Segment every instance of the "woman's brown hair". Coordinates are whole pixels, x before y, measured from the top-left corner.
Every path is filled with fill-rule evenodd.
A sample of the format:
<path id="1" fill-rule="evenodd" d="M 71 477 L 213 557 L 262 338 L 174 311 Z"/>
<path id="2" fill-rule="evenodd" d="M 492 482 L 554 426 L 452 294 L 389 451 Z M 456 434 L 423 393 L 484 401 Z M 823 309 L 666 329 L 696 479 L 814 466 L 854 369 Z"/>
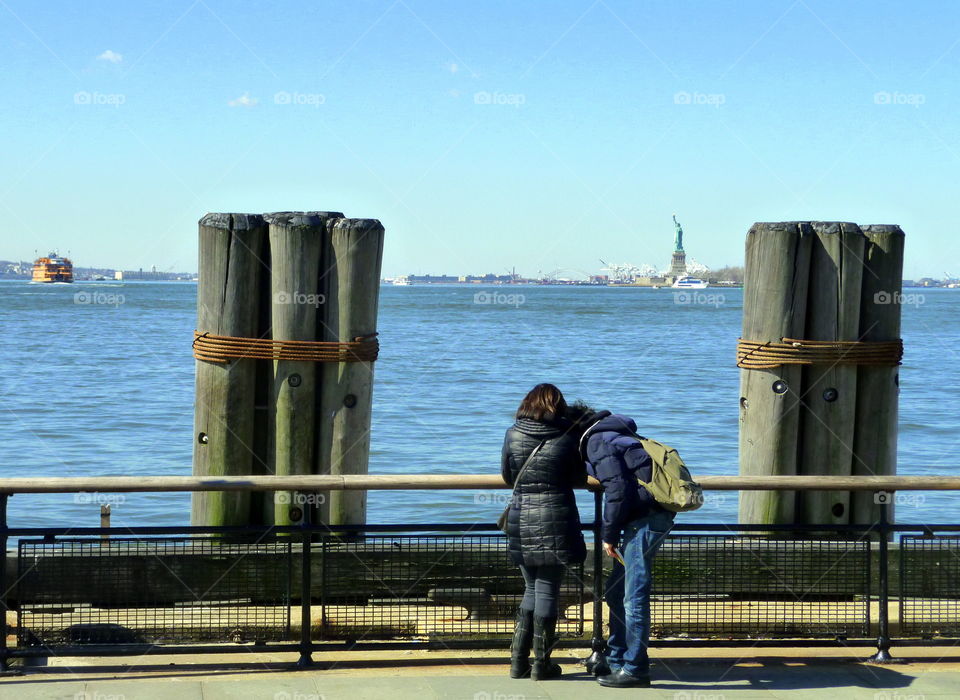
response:
<path id="1" fill-rule="evenodd" d="M 538 421 L 548 422 L 564 416 L 567 410 L 567 405 L 562 393 L 556 386 L 548 383 L 541 383 L 532 388 L 521 402 L 516 414 L 516 418 L 526 418 Z"/>

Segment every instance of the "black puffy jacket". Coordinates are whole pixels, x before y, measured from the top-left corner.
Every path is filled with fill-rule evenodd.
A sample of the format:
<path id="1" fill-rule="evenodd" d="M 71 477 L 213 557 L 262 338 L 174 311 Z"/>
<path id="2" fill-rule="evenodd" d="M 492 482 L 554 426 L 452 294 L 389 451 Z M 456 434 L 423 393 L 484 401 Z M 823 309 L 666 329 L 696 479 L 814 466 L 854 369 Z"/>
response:
<path id="1" fill-rule="evenodd" d="M 547 423 L 521 418 L 506 432 L 502 453 L 501 473 L 505 482 L 512 486 L 526 459 L 540 443 L 545 442 L 526 468 L 510 507 L 507 529 L 509 553 L 514 563 L 529 566 L 565 564 L 578 564 L 584 561 L 586 552 L 573 488 L 586 482 L 585 466 L 579 455 L 578 444 L 579 434 L 572 432 L 569 422 Z"/>

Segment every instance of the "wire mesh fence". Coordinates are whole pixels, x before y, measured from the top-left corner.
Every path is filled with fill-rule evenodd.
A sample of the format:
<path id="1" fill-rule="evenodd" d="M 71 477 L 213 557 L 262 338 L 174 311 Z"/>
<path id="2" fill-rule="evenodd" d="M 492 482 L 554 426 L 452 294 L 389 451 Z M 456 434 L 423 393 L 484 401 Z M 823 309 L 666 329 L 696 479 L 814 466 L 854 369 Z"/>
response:
<path id="1" fill-rule="evenodd" d="M 524 582 L 517 566 L 509 560 L 505 538 L 499 535 L 467 535 L 463 536 L 370 536 L 357 539 L 325 538 L 323 542 L 322 621 L 314 636 L 320 639 L 416 638 L 483 637 L 511 636 L 517 608 L 523 595 Z M 556 629 L 560 636 L 581 636 L 584 631 L 584 577 L 582 564 L 568 567 L 561 588 L 561 616 Z"/>
<path id="2" fill-rule="evenodd" d="M 900 545 L 900 588 L 901 592 L 900 611 L 901 634 L 908 636 L 935 637 L 960 636 L 960 536 L 903 536 Z"/>
<path id="3" fill-rule="evenodd" d="M 16 600 L 18 647 L 37 649 L 84 645 L 172 645 L 192 643 L 279 642 L 297 640 L 304 571 L 300 536 L 176 536 L 157 537 L 49 537 L 19 540 Z M 652 637 L 662 639 L 864 638 L 877 630 L 871 619 L 872 570 L 877 566 L 877 552 L 866 539 L 721 534 L 719 526 L 670 535 L 655 559 L 652 605 Z M 355 534 L 344 538 L 317 533 L 309 552 L 310 639 L 317 643 L 396 640 L 405 642 L 509 639 L 525 583 L 509 556 L 502 534 L 408 534 L 413 528 L 400 534 Z M 960 535 L 903 537 L 890 571 L 900 570 L 902 636 L 944 637 L 960 635 Z M 561 617 L 557 632 L 569 642 L 592 634 L 594 575 L 589 565 L 569 567 L 561 587 Z"/>
<path id="4" fill-rule="evenodd" d="M 215 538 L 181 538 L 20 540 L 18 563 L 18 643 L 22 646 L 48 646 L 86 644 L 153 644 L 199 642 L 274 641 L 290 637 L 290 597 L 291 543 L 280 541 L 227 541 Z"/>
<path id="5" fill-rule="evenodd" d="M 180 644 L 192 642 L 264 642 L 294 639 L 291 618 L 299 621 L 300 589 L 300 544 L 288 537 L 273 541 L 236 542 L 202 538 L 20 540 L 18 563 L 18 643 L 22 646 L 59 646 L 85 644 Z M 360 536 L 348 538 L 321 537 L 311 545 L 313 638 L 317 640 L 366 640 L 509 636 L 525 585 L 517 567 L 507 559 L 506 540 L 500 535 L 440 536 L 432 535 Z M 581 636 L 584 632 L 584 580 L 582 564 L 568 568 L 561 590 L 562 613 L 557 629 L 561 636 Z"/>
<path id="6" fill-rule="evenodd" d="M 870 550 L 866 541 L 836 541 L 817 539 L 777 539 L 736 535 L 674 535 L 667 539 L 654 561 L 653 597 L 651 604 L 653 635 L 659 637 L 681 636 L 692 637 L 727 636 L 767 637 L 854 637 L 869 634 Z"/>

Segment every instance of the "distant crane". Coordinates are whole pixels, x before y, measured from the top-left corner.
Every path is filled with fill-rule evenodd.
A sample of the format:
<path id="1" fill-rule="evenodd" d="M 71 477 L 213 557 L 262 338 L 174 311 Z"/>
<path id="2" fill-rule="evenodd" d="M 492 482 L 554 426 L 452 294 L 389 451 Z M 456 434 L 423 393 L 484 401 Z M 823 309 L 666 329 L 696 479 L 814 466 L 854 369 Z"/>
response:
<path id="1" fill-rule="evenodd" d="M 624 283 L 632 281 L 635 276 L 641 272 L 641 268 L 631 264 L 612 264 L 600 259 L 600 262 L 605 266 L 601 269 L 611 272 L 615 281 Z"/>
<path id="2" fill-rule="evenodd" d="M 653 277 L 662 276 L 660 272 L 654 266 L 647 264 L 642 264 L 639 269 L 639 275 L 642 277 Z"/>

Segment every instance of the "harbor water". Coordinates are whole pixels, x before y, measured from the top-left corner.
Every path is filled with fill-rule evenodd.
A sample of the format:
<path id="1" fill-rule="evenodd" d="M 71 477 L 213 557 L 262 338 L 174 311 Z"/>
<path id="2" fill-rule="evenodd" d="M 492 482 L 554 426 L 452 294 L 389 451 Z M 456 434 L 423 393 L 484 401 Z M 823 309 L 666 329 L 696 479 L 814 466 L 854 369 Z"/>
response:
<path id="1" fill-rule="evenodd" d="M 556 383 L 568 397 L 635 417 L 641 433 L 677 447 L 696 475 L 737 474 L 738 372 L 733 360 L 741 323 L 742 293 L 739 289 L 688 290 L 555 286 L 535 287 L 400 286 L 381 288 L 379 326 L 382 349 L 376 369 L 370 473 L 497 473 L 503 434 L 523 393 L 541 380 Z M 191 473 L 194 372 L 191 344 L 195 322 L 196 286 L 191 283 L 77 283 L 70 285 L 32 285 L 17 280 L 0 282 L 0 379 L 3 476 L 186 475 Z M 901 371 L 899 473 L 903 475 L 953 474 L 957 468 L 960 374 L 960 289 L 907 289 L 902 299 L 905 358 Z M 184 525 L 189 521 L 189 494 L 18 495 L 10 501 L 10 524 L 18 526 L 99 525 L 99 505 L 110 502 L 114 525 Z M 428 492 L 390 491 L 369 494 L 369 522 L 493 522 L 501 510 L 507 492 Z M 899 494 L 896 511 L 901 522 L 960 522 L 956 495 L 920 492 Z M 692 520 L 736 522 L 737 494 L 713 492 L 702 510 L 683 516 Z M 583 520 L 592 517 L 592 498 L 581 497 Z"/>

